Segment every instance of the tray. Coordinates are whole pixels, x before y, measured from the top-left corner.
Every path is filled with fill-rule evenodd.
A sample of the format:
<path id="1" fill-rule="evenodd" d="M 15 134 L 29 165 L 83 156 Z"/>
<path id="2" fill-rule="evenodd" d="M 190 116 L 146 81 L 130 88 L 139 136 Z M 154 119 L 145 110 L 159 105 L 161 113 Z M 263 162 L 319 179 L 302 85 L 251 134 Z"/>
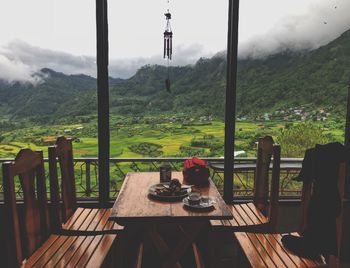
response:
<path id="1" fill-rule="evenodd" d="M 177 195 L 160 195 L 155 191 L 159 188 L 163 188 L 161 187 L 167 188 L 168 185 L 169 187 L 169 183 L 160 183 L 150 186 L 150 187 L 148 191 L 148 194 L 150 198 L 155 199 L 161 201 L 166 201 L 171 202 L 180 201 L 187 196 L 191 191 L 191 187 L 184 185 L 181 186 L 181 194 Z"/>

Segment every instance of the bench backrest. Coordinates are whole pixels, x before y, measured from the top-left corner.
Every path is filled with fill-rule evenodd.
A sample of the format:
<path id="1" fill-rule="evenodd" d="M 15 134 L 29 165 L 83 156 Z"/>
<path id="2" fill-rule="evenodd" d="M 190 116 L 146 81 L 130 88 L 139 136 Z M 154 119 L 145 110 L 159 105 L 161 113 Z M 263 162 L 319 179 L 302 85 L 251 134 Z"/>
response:
<path id="1" fill-rule="evenodd" d="M 346 167 L 345 161 L 339 164 L 338 179 L 338 189 L 340 197 L 341 203 L 341 214 L 337 217 L 336 222 L 336 229 L 337 241 L 338 251 L 340 251 L 341 247 L 342 228 L 343 212 L 343 204 L 345 189 Z M 311 180 L 311 182 L 303 182 L 302 194 L 301 201 L 301 214 L 302 212 L 301 219 L 300 231 L 302 234 L 305 230 L 308 224 L 307 220 L 308 210 L 313 188 L 313 184 Z M 336 261 L 331 259 L 330 261 L 331 263 L 330 267 L 336 267 L 335 265 Z"/>
<path id="2" fill-rule="evenodd" d="M 63 137 L 58 137 L 54 146 L 50 146 L 48 150 L 49 156 L 49 173 L 50 181 L 51 201 L 55 211 L 54 220 L 54 228 L 59 230 L 61 222 L 66 222 L 73 214 L 77 208 L 76 193 L 73 158 L 72 139 Z M 58 165 L 59 163 L 60 170 L 60 182 L 59 184 Z M 60 210 L 60 203 L 62 200 L 62 210 Z M 59 185 L 61 186 L 61 195 L 59 189 Z"/>
<path id="3" fill-rule="evenodd" d="M 264 213 L 268 214 L 269 223 L 274 230 L 277 226 L 278 210 L 279 188 L 280 166 L 280 152 L 281 150 L 279 145 L 275 144 L 271 136 L 266 136 L 262 138 L 259 138 L 258 142 L 257 159 L 254 182 L 254 203 L 256 207 Z M 271 161 L 272 159 L 272 163 L 271 186 L 269 180 L 269 173 Z"/>
<path id="4" fill-rule="evenodd" d="M 14 162 L 5 162 L 2 167 L 5 208 L 7 217 L 6 218 L 7 223 L 6 226 L 7 244 L 9 267 L 17 267 L 21 266 L 23 260 L 31 255 L 47 238 L 50 232 L 49 217 L 47 205 L 47 199 L 43 156 L 42 152 L 35 152 L 29 149 L 22 149 L 17 155 Z M 19 177 L 20 186 L 23 191 L 23 214 L 23 221 L 20 221 L 16 200 L 15 177 Z"/>

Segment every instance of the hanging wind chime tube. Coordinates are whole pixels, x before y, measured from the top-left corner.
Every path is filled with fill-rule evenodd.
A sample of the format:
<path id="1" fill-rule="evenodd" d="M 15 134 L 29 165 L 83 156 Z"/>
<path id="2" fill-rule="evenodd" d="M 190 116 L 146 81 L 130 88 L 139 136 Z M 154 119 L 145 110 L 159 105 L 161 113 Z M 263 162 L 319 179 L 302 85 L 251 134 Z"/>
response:
<path id="1" fill-rule="evenodd" d="M 169 62 L 172 58 L 172 39 L 173 35 L 170 23 L 171 15 L 171 14 L 168 9 L 167 13 L 164 14 L 166 18 L 167 24 L 166 22 L 166 27 L 164 33 L 164 58 L 167 58 L 168 63 L 167 70 L 167 78 L 165 81 L 166 90 L 169 92 L 170 92 L 170 85 L 169 66 Z"/>
<path id="2" fill-rule="evenodd" d="M 166 18 L 167 22 L 165 31 L 164 32 L 164 58 L 168 58 L 170 61 L 172 57 L 172 37 L 173 35 L 170 24 L 171 14 L 171 13 L 167 12 L 169 13 L 165 13 Z"/>

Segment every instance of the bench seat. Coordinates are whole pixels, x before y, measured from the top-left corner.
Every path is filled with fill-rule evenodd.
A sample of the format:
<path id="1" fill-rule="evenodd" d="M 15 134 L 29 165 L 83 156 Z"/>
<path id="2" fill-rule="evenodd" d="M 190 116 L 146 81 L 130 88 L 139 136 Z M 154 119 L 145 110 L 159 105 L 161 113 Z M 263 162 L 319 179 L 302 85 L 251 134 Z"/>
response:
<path id="1" fill-rule="evenodd" d="M 122 231 L 124 227 L 112 221 L 107 221 L 111 211 L 111 208 L 84 208 L 78 207 L 74 213 L 67 221 L 67 222 L 62 225 L 62 230 L 68 230 L 73 231 L 71 230 L 86 231 L 116 231 L 114 232 Z"/>
<path id="2" fill-rule="evenodd" d="M 253 203 L 248 203 L 244 204 L 227 205 L 233 214 L 234 218 L 230 220 L 212 220 L 210 221 L 212 228 L 219 229 L 229 229 L 233 231 L 240 230 L 250 229 L 255 230 L 264 227 L 268 225 L 268 221 L 267 217 L 262 214 L 255 206 Z"/>
<path id="3" fill-rule="evenodd" d="M 91 235 L 87 236 L 82 235 L 76 236 L 60 235 L 52 234 L 40 248 L 36 250 L 32 256 L 25 262 L 25 267 L 42 267 L 46 266 L 53 267 L 67 267 L 102 267 L 117 237 L 116 234 Z M 120 226 L 113 222 L 108 220 L 110 209 L 94 209 L 78 208 L 71 218 L 67 222 L 64 226 L 69 230 L 90 231 L 104 231 L 114 229 L 112 228 L 118 229 Z"/>
<path id="4" fill-rule="evenodd" d="M 109 252 L 117 235 L 107 234 L 109 235 L 85 236 L 75 236 L 51 235 L 40 248 L 36 250 L 32 256 L 28 260 L 24 261 L 24 267 L 68 267 L 101 267 Z"/>
<path id="5" fill-rule="evenodd" d="M 272 267 L 281 268 L 285 267 L 288 268 L 301 268 L 322 267 L 326 267 L 326 263 L 322 257 L 316 260 L 309 259 L 300 257 L 295 255 L 286 249 L 284 247 L 281 241 L 282 234 L 273 234 L 251 233 L 239 232 L 234 234 L 241 249 L 249 263 L 252 268 L 274 268 Z M 295 232 L 293 235 L 297 235 Z"/>

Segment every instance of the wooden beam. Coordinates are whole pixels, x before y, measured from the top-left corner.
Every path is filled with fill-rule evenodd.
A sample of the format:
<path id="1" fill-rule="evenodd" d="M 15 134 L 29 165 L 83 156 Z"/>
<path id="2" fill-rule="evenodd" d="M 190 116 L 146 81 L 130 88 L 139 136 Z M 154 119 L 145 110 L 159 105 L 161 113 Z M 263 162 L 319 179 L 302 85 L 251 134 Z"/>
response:
<path id="1" fill-rule="evenodd" d="M 98 156 L 99 166 L 98 170 L 99 186 L 99 201 L 102 206 L 108 203 L 109 197 L 109 158 L 110 154 L 109 149 L 110 144 L 109 121 L 109 95 L 108 72 L 108 35 L 107 0 L 96 0 L 96 22 L 97 44 L 97 83 L 98 115 Z"/>
<path id="2" fill-rule="evenodd" d="M 349 77 L 348 86 L 347 105 L 346 123 L 345 126 L 345 146 L 348 148 L 350 148 L 350 79 Z M 348 161 L 346 168 L 346 173 L 345 190 L 344 197 L 348 199 L 350 199 L 350 164 Z"/>
<path id="3" fill-rule="evenodd" d="M 227 77 L 226 96 L 225 119 L 225 154 L 224 189 L 224 198 L 227 203 L 233 201 L 233 181 L 234 159 L 234 135 L 235 131 L 236 89 L 237 67 L 237 58 L 238 36 L 239 7 L 239 0 L 229 0 L 228 25 L 228 33 L 227 56 Z"/>
<path id="4" fill-rule="evenodd" d="M 349 255 L 350 249 L 350 200 L 348 200 L 343 202 L 342 215 L 342 222 L 339 224 L 342 224 L 341 235 L 340 239 L 339 258 L 342 263 L 343 262 L 350 263 L 350 253 Z M 350 267 L 348 266 L 343 266 L 346 267 Z"/>

